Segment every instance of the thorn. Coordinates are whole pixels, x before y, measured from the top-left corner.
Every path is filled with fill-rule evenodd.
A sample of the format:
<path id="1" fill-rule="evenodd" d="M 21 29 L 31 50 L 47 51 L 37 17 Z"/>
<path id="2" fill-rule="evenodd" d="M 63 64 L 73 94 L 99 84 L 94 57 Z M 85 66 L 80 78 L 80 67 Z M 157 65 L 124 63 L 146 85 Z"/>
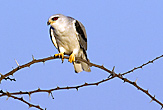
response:
<path id="1" fill-rule="evenodd" d="M 0 90 L 0 93 L 4 94 L 2 93 L 4 93 L 3 90 Z"/>
<path id="2" fill-rule="evenodd" d="M 20 91 L 20 94 L 22 94 L 22 91 Z"/>
<path id="3" fill-rule="evenodd" d="M 9 97 L 12 95 L 8 92 L 6 92 L 6 95 Z"/>
<path id="4" fill-rule="evenodd" d="M 39 104 L 38 107 L 39 108 L 40 108 Z"/>
<path id="5" fill-rule="evenodd" d="M 137 69 L 135 66 L 133 70 Z"/>
<path id="6" fill-rule="evenodd" d="M 68 89 L 69 89 L 68 85 L 67 88 Z"/>
<path id="7" fill-rule="evenodd" d="M 149 102 L 150 104 L 153 100 L 153 99 Z"/>
<path id="8" fill-rule="evenodd" d="M 23 97 L 21 97 L 21 100 L 23 100 Z"/>
<path id="9" fill-rule="evenodd" d="M 83 85 L 87 86 L 89 84 L 85 82 L 85 84 Z"/>
<path id="10" fill-rule="evenodd" d="M 31 106 L 33 105 L 29 104 L 29 108 L 33 107 Z"/>
<path id="11" fill-rule="evenodd" d="M 3 76 L 1 72 L 0 74 L 2 78 L 4 75 Z"/>
<path id="12" fill-rule="evenodd" d="M 51 92 L 48 92 L 48 97 L 50 97 Z"/>
<path id="13" fill-rule="evenodd" d="M 100 85 L 98 84 L 100 83 L 96 83 L 96 86 Z"/>
<path id="14" fill-rule="evenodd" d="M 38 88 L 38 91 L 40 91 L 40 88 Z"/>
<path id="15" fill-rule="evenodd" d="M 58 85 L 56 89 L 60 89 L 60 87 Z"/>
<path id="16" fill-rule="evenodd" d="M 112 70 L 112 72 L 114 72 L 115 66 L 114 66 Z"/>
<path id="17" fill-rule="evenodd" d="M 16 59 L 15 60 L 15 61 L 18 67 L 19 67 L 19 65 Z"/>
<path id="18" fill-rule="evenodd" d="M 54 98 L 54 97 L 51 91 L 50 93 L 52 97 L 53 100 Z"/>
<path id="19" fill-rule="evenodd" d="M 143 68 L 143 66 L 140 66 L 140 68 Z"/>
<path id="20" fill-rule="evenodd" d="M 136 79 L 135 82 L 136 83 L 138 79 Z"/>
<path id="21" fill-rule="evenodd" d="M 30 68 L 30 65 L 27 66 Z"/>
<path id="22" fill-rule="evenodd" d="M 2 79 L 5 78 L 4 75 L 3 75 L 0 73 Z M 1 84 L 1 80 L 0 82 Z"/>
<path id="23" fill-rule="evenodd" d="M 114 73 L 115 67 L 115 65 L 112 70 L 111 76 L 112 74 L 113 78 L 115 75 L 115 71 Z"/>
<path id="24" fill-rule="evenodd" d="M 126 78 L 121 79 L 125 81 L 123 83 L 127 82 L 126 81 Z"/>
<path id="25" fill-rule="evenodd" d="M 112 75 L 111 74 L 107 77 L 110 78 Z"/>
<path id="26" fill-rule="evenodd" d="M 29 91 L 28 95 L 29 93 L 29 101 L 31 101 L 31 93 Z"/>
<path id="27" fill-rule="evenodd" d="M 80 87 L 76 87 L 77 92 L 79 88 Z"/>
<path id="28" fill-rule="evenodd" d="M 35 60 L 34 56 L 32 54 L 32 59 Z"/>
<path id="29" fill-rule="evenodd" d="M 10 99 L 9 98 L 9 96 L 8 96 L 6 100 Z"/>
<path id="30" fill-rule="evenodd" d="M 151 99 L 150 104 L 153 100 L 154 98 L 155 100 L 155 94 L 154 97 Z"/>
<path id="31" fill-rule="evenodd" d="M 44 59 L 43 61 L 42 61 L 44 65 L 45 63 Z"/>
<path id="32" fill-rule="evenodd" d="M 149 89 L 145 90 L 147 91 L 148 94 Z"/>

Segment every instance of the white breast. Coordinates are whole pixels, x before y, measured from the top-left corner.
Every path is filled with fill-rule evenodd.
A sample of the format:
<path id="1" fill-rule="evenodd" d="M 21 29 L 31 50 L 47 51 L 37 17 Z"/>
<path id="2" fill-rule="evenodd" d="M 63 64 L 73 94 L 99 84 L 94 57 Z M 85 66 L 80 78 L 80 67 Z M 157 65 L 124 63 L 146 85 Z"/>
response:
<path id="1" fill-rule="evenodd" d="M 78 52 L 80 48 L 80 47 L 77 35 L 73 27 L 72 26 L 66 27 L 62 27 L 61 25 L 60 30 L 58 27 L 58 31 L 55 33 L 57 34 L 56 39 L 57 44 L 60 49 L 61 47 L 65 49 L 64 50 L 65 54 L 71 54 L 74 50 L 76 54 L 77 52 L 78 54 Z"/>

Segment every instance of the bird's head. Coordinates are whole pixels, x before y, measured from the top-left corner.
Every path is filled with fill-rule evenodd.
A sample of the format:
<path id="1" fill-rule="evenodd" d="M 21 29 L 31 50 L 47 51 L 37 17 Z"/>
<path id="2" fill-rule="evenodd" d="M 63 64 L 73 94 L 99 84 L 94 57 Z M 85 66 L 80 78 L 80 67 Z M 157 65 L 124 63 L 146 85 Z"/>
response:
<path id="1" fill-rule="evenodd" d="M 52 15 L 49 19 L 47 23 L 47 25 L 50 25 L 55 28 L 56 27 L 60 25 L 64 24 L 65 20 L 66 22 L 67 17 L 61 14 L 54 14 L 56 15 Z"/>

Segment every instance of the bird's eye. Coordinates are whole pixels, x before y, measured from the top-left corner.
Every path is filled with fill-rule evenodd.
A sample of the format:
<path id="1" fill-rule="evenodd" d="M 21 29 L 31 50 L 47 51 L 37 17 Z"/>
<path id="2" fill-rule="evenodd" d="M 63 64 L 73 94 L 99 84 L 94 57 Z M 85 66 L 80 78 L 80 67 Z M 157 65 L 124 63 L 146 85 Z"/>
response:
<path id="1" fill-rule="evenodd" d="M 60 17 L 53 17 L 52 20 L 55 21 Z"/>

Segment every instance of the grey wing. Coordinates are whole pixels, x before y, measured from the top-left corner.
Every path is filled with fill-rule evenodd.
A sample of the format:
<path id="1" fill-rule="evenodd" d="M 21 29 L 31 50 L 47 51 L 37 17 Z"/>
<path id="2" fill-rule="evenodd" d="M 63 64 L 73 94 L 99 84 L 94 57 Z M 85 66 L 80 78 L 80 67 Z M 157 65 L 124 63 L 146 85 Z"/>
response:
<path id="1" fill-rule="evenodd" d="M 55 37 L 54 32 L 54 28 L 52 27 L 51 26 L 49 31 L 50 33 L 50 37 L 52 42 L 57 49 L 58 49 L 58 48 Z"/>
<path id="2" fill-rule="evenodd" d="M 76 20 L 75 21 L 75 28 L 78 34 L 79 43 L 82 48 L 86 51 L 87 49 L 87 37 L 85 28 L 82 23 Z"/>

